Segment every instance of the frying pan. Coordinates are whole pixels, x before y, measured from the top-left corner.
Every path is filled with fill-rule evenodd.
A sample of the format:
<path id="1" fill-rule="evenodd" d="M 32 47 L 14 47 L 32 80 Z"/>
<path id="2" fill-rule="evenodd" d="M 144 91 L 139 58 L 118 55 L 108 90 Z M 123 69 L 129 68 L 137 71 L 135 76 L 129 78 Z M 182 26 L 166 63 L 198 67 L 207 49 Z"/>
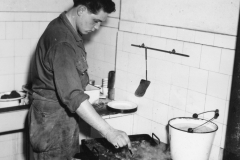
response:
<path id="1" fill-rule="evenodd" d="M 132 113 L 137 111 L 137 104 L 133 103 L 134 102 L 124 101 L 110 101 L 112 102 L 108 102 L 106 109 L 107 107 L 107 110 L 114 112 L 121 113 Z"/>

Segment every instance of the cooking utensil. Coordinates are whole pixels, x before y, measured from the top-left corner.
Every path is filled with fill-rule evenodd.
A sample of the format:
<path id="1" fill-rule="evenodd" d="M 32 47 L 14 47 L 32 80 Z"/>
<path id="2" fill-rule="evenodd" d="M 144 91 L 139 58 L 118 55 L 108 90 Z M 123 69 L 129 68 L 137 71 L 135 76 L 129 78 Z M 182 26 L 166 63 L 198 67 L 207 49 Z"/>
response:
<path id="1" fill-rule="evenodd" d="M 146 69 L 146 80 L 143 79 L 141 80 L 139 85 L 136 91 L 135 92 L 135 96 L 140 97 L 142 97 L 145 93 L 147 89 L 150 84 L 150 81 L 147 80 L 147 48 L 145 48 L 145 55 Z M 143 42 L 142 47 L 145 47 L 144 43 Z"/>
<path id="2" fill-rule="evenodd" d="M 112 102 L 108 102 L 106 109 L 107 107 L 107 110 L 114 112 L 121 113 L 132 113 L 137 111 L 137 104 L 133 103 L 134 102 L 124 101 L 110 101 Z"/>

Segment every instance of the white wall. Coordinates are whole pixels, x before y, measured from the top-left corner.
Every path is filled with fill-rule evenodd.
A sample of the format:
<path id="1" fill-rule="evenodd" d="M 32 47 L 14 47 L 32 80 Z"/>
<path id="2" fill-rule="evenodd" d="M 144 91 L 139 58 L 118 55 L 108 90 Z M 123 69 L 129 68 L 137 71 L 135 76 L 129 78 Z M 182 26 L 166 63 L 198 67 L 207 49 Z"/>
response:
<path id="1" fill-rule="evenodd" d="M 179 0 L 155 0 L 147 1 L 149 0 L 134 1 L 136 0 L 130 1 L 123 0 L 122 6 L 121 17 L 122 20 L 127 20 L 145 23 L 158 24 L 168 26 L 172 26 L 180 28 L 185 28 L 210 32 L 216 33 L 220 33 L 232 35 L 236 35 L 238 21 L 239 11 L 239 0 L 193 0 L 195 1 L 183 0 L 179 1 Z"/>
<path id="2" fill-rule="evenodd" d="M 211 155 L 211 160 L 218 160 L 221 150 L 224 146 L 228 111 L 233 67 L 239 9 L 239 0 L 232 1 L 224 0 L 221 1 L 213 0 L 209 2 L 197 0 L 193 2 L 187 1 L 168 0 L 158 1 L 136 0 L 122 0 L 121 14 L 117 45 L 116 72 L 116 100 L 127 100 L 135 102 L 139 105 L 133 128 L 135 134 L 140 134 L 145 133 L 150 134 L 153 132 L 158 135 L 163 142 L 167 142 L 167 132 L 166 127 L 169 119 L 182 116 L 190 116 L 194 113 L 218 109 L 220 110 L 220 117 L 214 121 L 219 127 L 215 137 Z M 143 43 L 147 46 L 170 51 L 174 49 L 179 53 L 190 55 L 189 58 L 172 55 L 162 52 L 148 50 L 148 79 L 151 83 L 146 93 L 143 97 L 139 98 L 134 95 L 141 79 L 145 79 L 145 66 L 144 49 L 132 47 L 131 44 L 141 45 Z M 203 116 L 204 119 L 209 119 L 214 115 L 210 113 Z"/>

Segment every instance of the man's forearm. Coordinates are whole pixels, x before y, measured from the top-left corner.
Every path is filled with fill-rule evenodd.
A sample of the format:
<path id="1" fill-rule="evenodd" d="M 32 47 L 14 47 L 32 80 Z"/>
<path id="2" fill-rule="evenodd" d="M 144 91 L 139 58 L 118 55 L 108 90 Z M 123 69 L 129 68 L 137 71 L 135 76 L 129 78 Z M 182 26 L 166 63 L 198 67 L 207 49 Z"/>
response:
<path id="1" fill-rule="evenodd" d="M 85 101 L 81 103 L 81 104 L 76 111 L 77 114 L 86 122 L 90 125 L 97 130 L 105 137 L 108 131 L 111 130 L 112 127 L 99 115 L 89 102 L 90 101 L 86 100 Z"/>

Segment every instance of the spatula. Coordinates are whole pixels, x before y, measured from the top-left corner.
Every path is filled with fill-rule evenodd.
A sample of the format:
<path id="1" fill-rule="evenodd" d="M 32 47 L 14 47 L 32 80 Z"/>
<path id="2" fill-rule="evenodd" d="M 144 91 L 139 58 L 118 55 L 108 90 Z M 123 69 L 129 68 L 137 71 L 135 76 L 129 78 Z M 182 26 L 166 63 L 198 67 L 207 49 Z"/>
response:
<path id="1" fill-rule="evenodd" d="M 146 80 L 143 79 L 141 80 L 139 85 L 136 91 L 135 92 L 135 96 L 140 97 L 142 97 L 145 93 L 147 89 L 150 84 L 150 81 L 147 80 L 147 48 L 145 48 L 145 54 L 146 68 Z M 145 47 L 143 43 L 142 46 L 143 47 Z"/>

